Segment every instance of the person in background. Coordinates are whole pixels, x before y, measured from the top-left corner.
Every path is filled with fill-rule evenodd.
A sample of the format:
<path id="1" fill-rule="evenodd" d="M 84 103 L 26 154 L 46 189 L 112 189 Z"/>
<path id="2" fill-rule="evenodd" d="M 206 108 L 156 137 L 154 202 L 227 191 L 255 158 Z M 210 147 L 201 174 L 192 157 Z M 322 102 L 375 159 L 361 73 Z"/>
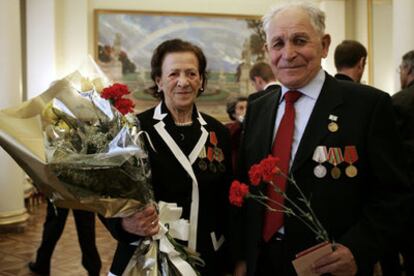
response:
<path id="1" fill-rule="evenodd" d="M 276 88 L 279 87 L 276 81 L 276 79 L 271 68 L 269 64 L 264 62 L 259 62 L 254 64 L 249 73 L 249 77 L 252 83 L 256 90 L 257 91 L 249 95 L 248 100 L 249 102 L 263 95 L 272 91 Z"/>
<path id="2" fill-rule="evenodd" d="M 43 232 L 41 244 L 37 251 L 36 260 L 29 263 L 29 269 L 34 273 L 38 275 L 50 275 L 51 265 L 51 260 L 54 249 L 63 232 L 68 215 L 69 209 L 56 207 L 47 200 L 47 213 L 43 228 Z M 75 221 L 79 242 L 82 254 L 82 264 L 88 272 L 88 276 L 99 276 L 101 265 L 100 257 L 96 246 L 95 229 L 95 214 L 91 212 L 79 210 L 72 210 Z"/>
<path id="3" fill-rule="evenodd" d="M 337 72 L 335 78 L 342 80 L 354 81 L 355 82 L 360 83 L 364 70 L 366 62 L 367 56 L 367 51 L 365 47 L 359 42 L 354 40 L 343 40 L 336 48 L 334 54 L 335 68 L 336 66 Z"/>
<path id="4" fill-rule="evenodd" d="M 401 64 L 399 67 L 401 90 L 392 96 L 392 100 L 397 119 L 397 125 L 404 141 L 405 150 L 409 166 L 410 172 L 414 173 L 414 50 L 412 50 L 403 55 Z M 411 222 L 399 248 L 384 255 L 380 262 L 382 270 L 383 276 L 393 276 L 402 275 L 402 272 L 405 271 L 405 275 L 410 276 L 414 275 L 414 240 L 412 237 L 412 231 L 414 228 L 414 223 Z M 401 267 L 399 255 L 399 250 L 403 258 L 403 267 Z M 410 213 L 414 215 L 414 208 Z M 412 174 L 410 179 L 414 179 Z"/>
<path id="5" fill-rule="evenodd" d="M 390 95 L 371 87 L 335 79 L 322 69 L 321 62 L 328 54 L 331 38 L 325 31 L 325 13 L 310 3 L 297 3 L 293 2 L 274 8 L 263 17 L 263 24 L 266 35 L 266 48 L 273 71 L 281 86 L 275 93 L 269 93 L 249 103 L 245 120 L 240 152 L 239 180 L 249 184 L 248 169 L 270 154 L 279 158 L 280 169 L 284 174 L 292 176 L 307 198 L 311 199 L 311 207 L 335 244 L 335 250 L 312 263 L 308 268 L 317 275 L 325 274 L 336 275 L 372 275 L 374 265 L 400 234 L 409 217 L 409 209 L 412 203 L 412 192 L 403 156 L 402 142 L 398 136 Z M 296 217 L 269 210 L 257 201 L 247 198 L 243 207 L 233 219 L 234 227 L 231 232 L 233 253 L 238 261 L 234 275 L 296 275 L 292 262 L 297 254 L 319 243 L 311 230 Z M 295 188 L 278 174 L 274 180 L 282 189 L 286 183 L 285 194 L 296 204 L 303 205 Z M 251 186 L 251 192 L 267 194 L 272 200 L 275 192 L 262 183 L 257 186 Z M 268 201 L 271 207 L 281 210 L 273 201 Z"/>
<path id="6" fill-rule="evenodd" d="M 242 125 L 246 111 L 248 98 L 242 96 L 228 102 L 226 110 L 231 121 L 225 125 L 229 130 L 231 139 L 232 155 L 232 160 L 233 168 L 235 169 L 237 164 L 238 154 L 237 154 L 240 142 L 240 138 L 242 129 Z"/>
<path id="7" fill-rule="evenodd" d="M 227 228 L 228 192 L 232 173 L 230 140 L 229 133 L 225 126 L 209 115 L 199 112 L 195 103 L 196 98 L 204 91 L 207 80 L 207 61 L 203 52 L 199 47 L 189 42 L 178 39 L 163 41 L 154 51 L 151 61 L 151 75 L 154 85 L 151 90 L 159 102 L 156 106 L 138 115 L 142 130 L 149 134 L 148 147 L 155 200 L 174 203 L 183 208 L 182 218 L 189 220 L 190 239 L 187 246 L 192 250 L 198 251 L 206 266 L 197 268 L 202 275 L 219 275 L 224 270 L 225 262 L 228 256 L 224 252 Z M 110 271 L 114 275 L 122 275 L 136 248 L 132 243 L 157 234 L 159 230 L 159 218 L 155 207 L 151 205 L 127 218 L 109 219 L 101 218 L 114 237 L 119 241 Z"/>

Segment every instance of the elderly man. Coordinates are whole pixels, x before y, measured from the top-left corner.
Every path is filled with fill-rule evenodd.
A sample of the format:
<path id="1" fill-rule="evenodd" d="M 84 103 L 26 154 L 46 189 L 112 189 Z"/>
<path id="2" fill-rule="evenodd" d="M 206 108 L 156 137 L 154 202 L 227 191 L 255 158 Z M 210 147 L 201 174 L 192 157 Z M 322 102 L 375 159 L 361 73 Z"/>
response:
<path id="1" fill-rule="evenodd" d="M 327 56 L 331 37 L 325 33 L 325 15 L 321 10 L 309 4 L 289 4 L 273 10 L 262 18 L 266 36 L 266 47 L 273 71 L 282 87 L 251 102 L 247 110 L 241 148 L 239 175 L 242 181 L 248 182 L 247 172 L 251 166 L 271 154 L 280 157 L 280 166 L 283 172 L 292 175 L 303 192 L 310 199 L 312 208 L 336 245 L 335 250 L 313 262 L 309 268 L 316 274 L 330 273 L 334 275 L 372 275 L 373 265 L 393 240 L 398 236 L 407 218 L 411 191 L 404 161 L 401 156 L 402 144 L 398 137 L 391 102 L 389 95 L 374 88 L 350 82 L 340 82 L 321 69 L 321 59 Z M 276 219 L 273 213 L 255 200 L 248 198 L 243 208 L 232 217 L 236 220 L 233 237 L 237 242 L 232 245 L 238 261 L 235 275 L 295 275 L 291 262 L 296 254 L 319 243 L 312 231 L 295 216 L 282 216 Z M 285 182 L 287 196 L 296 204 L 303 206 L 293 185 Z M 274 198 L 262 182 L 257 186 L 251 186 L 251 193 L 262 193 Z M 285 206 L 292 207 L 291 203 L 285 201 Z"/>
<path id="2" fill-rule="evenodd" d="M 352 40 L 343 40 L 336 48 L 334 54 L 335 68 L 336 66 L 337 72 L 335 78 L 343 80 L 353 81 L 360 83 L 365 67 L 367 55 L 367 50 L 360 42 Z"/>

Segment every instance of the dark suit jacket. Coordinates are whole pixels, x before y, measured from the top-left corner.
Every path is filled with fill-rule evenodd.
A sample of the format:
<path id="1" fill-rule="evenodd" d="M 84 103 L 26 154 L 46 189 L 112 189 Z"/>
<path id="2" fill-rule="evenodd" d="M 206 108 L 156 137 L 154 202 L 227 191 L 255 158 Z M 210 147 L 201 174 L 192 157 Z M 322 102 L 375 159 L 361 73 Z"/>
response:
<path id="1" fill-rule="evenodd" d="M 280 86 L 275 84 L 269 86 L 264 90 L 259 91 L 251 94 L 248 96 L 248 102 L 252 101 L 277 89 L 281 87 Z"/>
<path id="2" fill-rule="evenodd" d="M 359 270 L 359 275 L 369 275 L 373 265 L 392 240 L 398 237 L 407 215 L 411 192 L 404 164 L 400 154 L 402 149 L 401 142 L 398 138 L 390 97 L 385 93 L 374 88 L 350 82 L 341 82 L 326 74 L 326 79 L 301 139 L 291 170 L 294 178 L 311 202 L 313 209 L 333 240 L 348 247 L 354 256 Z M 241 178 L 248 183 L 246 174 L 251 165 L 266 157 L 271 151 L 275 118 L 280 95 L 280 91 L 268 94 L 250 103 L 246 116 L 244 133 L 240 150 L 241 159 L 240 166 Z M 239 232 L 235 231 L 235 239 L 240 241 L 233 244 L 235 252 L 243 252 L 244 256 L 236 256 L 247 261 L 248 275 L 255 274 L 259 246 L 261 242 L 264 207 L 253 200 L 247 200 L 245 208 L 234 218 L 244 220 L 237 228 Z M 356 146 L 359 158 L 354 164 L 358 169 L 358 175 L 352 179 L 343 174 L 347 164 L 343 163 L 339 165 L 343 175 L 335 181 L 329 173 L 323 178 L 317 178 L 312 171 L 317 164 L 311 159 L 314 151 L 319 144 L 328 147 L 340 147 L 343 151 L 345 146 L 351 145 Z M 310 230 L 296 218 L 285 216 L 284 259 L 274 261 L 283 261 L 288 271 L 287 275 L 295 275 L 291 262 L 297 253 L 318 243 Z M 336 115 L 339 128 L 338 132 L 329 132 L 328 127 L 330 114 Z M 298 194 L 292 186 L 288 184 L 286 192 L 291 199 L 297 199 Z M 251 189 L 254 194 L 259 189 L 265 193 L 265 185 L 260 185 Z M 333 165 L 323 163 L 329 172 Z"/>
<path id="3" fill-rule="evenodd" d="M 217 147 L 223 150 L 224 156 L 222 163 L 225 167 L 224 173 L 218 169 L 214 172 L 200 169 L 198 157 L 192 166 L 198 182 L 199 192 L 199 208 L 197 238 L 197 250 L 206 264 L 205 268 L 200 268 L 202 275 L 217 275 L 227 257 L 219 254 L 224 254 L 223 245 L 218 253 L 214 251 L 211 235 L 213 231 L 218 241 L 223 234 L 226 239 L 227 212 L 229 204 L 228 193 L 232 173 L 230 140 L 228 130 L 222 124 L 212 117 L 205 114 L 201 114 L 206 123 L 205 128 L 208 132 L 215 131 L 218 143 Z M 175 202 L 178 206 L 183 208 L 182 218 L 189 219 L 191 203 L 192 180 L 153 126 L 160 121 L 153 118 L 154 107 L 138 115 L 142 129 L 148 133 L 156 152 L 148 146 L 152 175 L 152 182 L 156 201 Z M 122 229 L 120 219 L 105 219 L 101 218 L 114 237 L 119 241 L 111 268 L 111 272 L 117 275 L 121 275 L 129 261 L 136 247 L 128 244 L 142 238 L 128 233 Z M 181 135 L 177 130 L 169 112 L 163 120 L 166 129 L 184 152 L 191 151 L 198 140 L 200 129 L 200 124 L 196 117 L 196 110 L 194 110 L 193 119 L 193 125 L 195 133 L 194 137 L 189 138 L 189 134 L 194 132 L 186 132 L 184 139 L 181 144 Z M 208 147 L 214 147 L 208 137 L 205 146 L 206 152 Z M 161 105 L 163 113 L 167 112 L 165 105 Z M 186 140 L 191 138 L 193 142 Z M 216 166 L 217 161 L 213 161 Z"/>
<path id="4" fill-rule="evenodd" d="M 354 80 L 350 77 L 347 75 L 339 73 L 338 72 L 335 76 L 336 79 L 342 80 L 351 81 L 353 82 Z"/>
<path id="5" fill-rule="evenodd" d="M 408 85 L 408 87 L 392 96 L 392 100 L 397 119 L 397 125 L 403 138 L 405 147 L 409 161 L 409 165 L 412 172 L 414 169 L 414 81 Z"/>

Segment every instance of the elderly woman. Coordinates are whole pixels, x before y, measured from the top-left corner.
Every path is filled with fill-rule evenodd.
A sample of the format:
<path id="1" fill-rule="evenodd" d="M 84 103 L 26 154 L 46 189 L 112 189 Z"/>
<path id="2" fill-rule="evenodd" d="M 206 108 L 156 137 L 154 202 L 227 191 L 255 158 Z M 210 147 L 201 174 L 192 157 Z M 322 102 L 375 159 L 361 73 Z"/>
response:
<path id="1" fill-rule="evenodd" d="M 228 201 L 227 195 L 231 176 L 231 154 L 229 133 L 222 124 L 213 118 L 198 111 L 195 104 L 196 98 L 203 92 L 206 81 L 206 58 L 200 48 L 188 42 L 176 39 L 163 42 L 155 49 L 151 62 L 151 76 L 154 82 L 153 95 L 161 100 L 158 105 L 138 115 L 143 130 L 147 132 L 153 147 L 148 147 L 152 171 L 152 181 L 156 201 L 172 202 L 183 208 L 182 218 L 190 220 L 188 247 L 200 253 L 200 257 L 204 260 L 206 266 L 197 268 L 203 275 L 220 275 L 224 259 L 222 253 L 226 221 L 226 213 Z M 120 241 L 111 268 L 111 273 L 121 275 L 136 247 L 129 245 L 131 241 L 157 234 L 159 229 L 157 211 L 152 205 L 130 217 L 120 219 L 118 225 L 110 225 L 111 232 Z"/>

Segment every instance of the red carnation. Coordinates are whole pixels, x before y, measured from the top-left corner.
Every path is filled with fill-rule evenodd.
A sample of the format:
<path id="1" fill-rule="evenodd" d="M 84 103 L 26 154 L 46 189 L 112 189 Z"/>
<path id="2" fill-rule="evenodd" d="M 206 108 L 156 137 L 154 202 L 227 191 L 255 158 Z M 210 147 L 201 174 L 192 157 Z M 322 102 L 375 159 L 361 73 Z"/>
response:
<path id="1" fill-rule="evenodd" d="M 130 93 L 127 85 L 122 84 L 118 83 L 113 84 L 113 85 L 103 89 L 101 95 L 102 98 L 115 101 Z"/>
<path id="2" fill-rule="evenodd" d="M 120 98 L 115 101 L 114 106 L 120 113 L 124 115 L 128 113 L 133 112 L 133 109 L 135 105 L 132 101 L 133 100 Z"/>
<path id="3" fill-rule="evenodd" d="M 252 165 L 248 173 L 251 184 L 257 186 L 261 181 L 263 172 L 262 167 L 258 164 Z"/>
<path id="4" fill-rule="evenodd" d="M 264 181 L 268 182 L 272 181 L 274 176 L 277 174 L 279 174 L 280 170 L 278 167 L 278 164 L 280 160 L 278 157 L 275 157 L 271 155 L 270 154 L 267 158 L 263 159 L 260 163 L 260 165 L 262 169 L 262 176 Z"/>
<path id="5" fill-rule="evenodd" d="M 238 180 L 234 180 L 231 185 L 229 195 L 230 203 L 236 206 L 241 207 L 244 201 L 244 199 L 249 193 L 249 188 L 246 184 L 242 183 L 241 184 Z"/>

